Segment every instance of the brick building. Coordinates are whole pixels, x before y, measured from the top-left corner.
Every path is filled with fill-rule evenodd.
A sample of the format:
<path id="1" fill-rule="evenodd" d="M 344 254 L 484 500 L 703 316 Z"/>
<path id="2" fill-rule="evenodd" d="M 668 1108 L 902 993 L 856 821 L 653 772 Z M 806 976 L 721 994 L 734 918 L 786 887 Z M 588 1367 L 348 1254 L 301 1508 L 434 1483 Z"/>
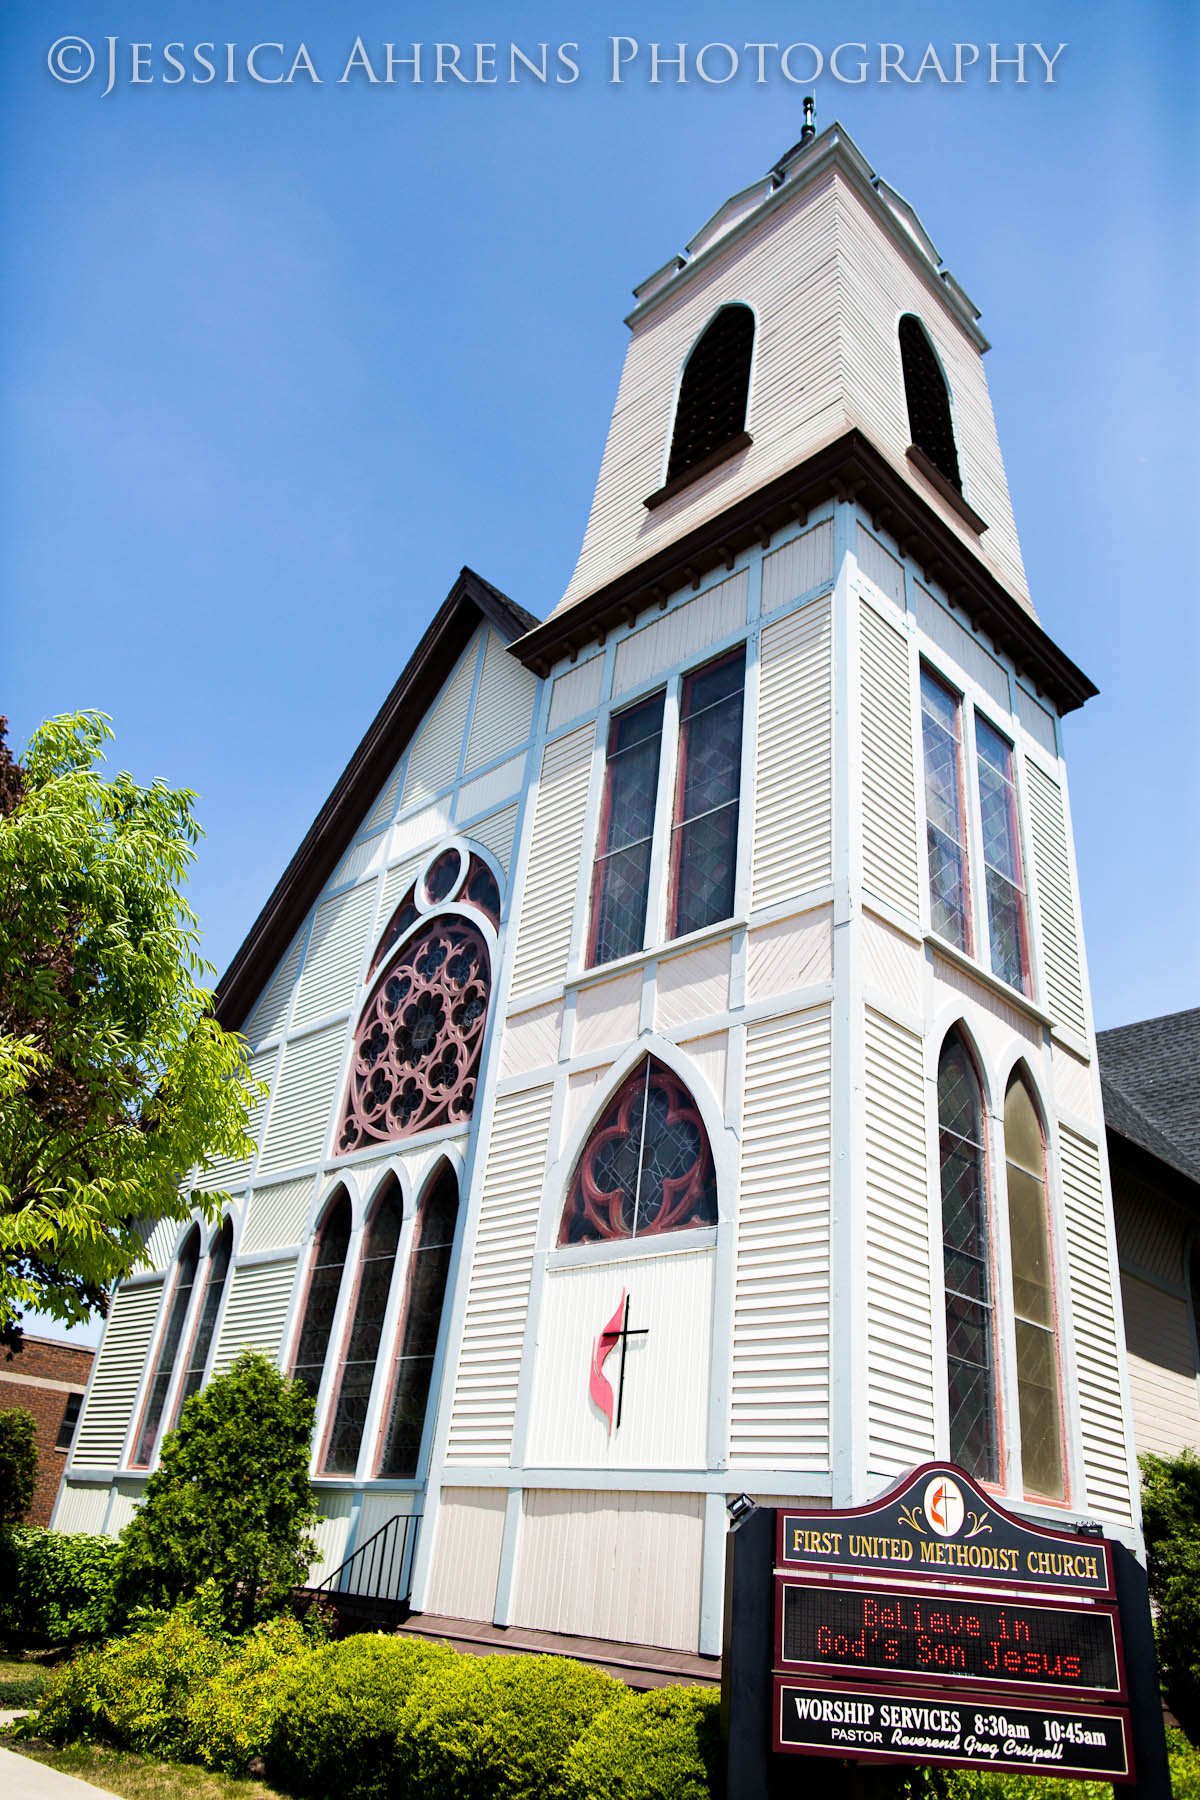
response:
<path id="1" fill-rule="evenodd" d="M 0 1410 L 23 1408 L 35 1417 L 38 1464 L 34 1500 L 26 1522 L 37 1525 L 48 1525 L 75 1431 L 95 1354 L 92 1348 L 26 1334 L 20 1351 L 0 1354 Z"/>

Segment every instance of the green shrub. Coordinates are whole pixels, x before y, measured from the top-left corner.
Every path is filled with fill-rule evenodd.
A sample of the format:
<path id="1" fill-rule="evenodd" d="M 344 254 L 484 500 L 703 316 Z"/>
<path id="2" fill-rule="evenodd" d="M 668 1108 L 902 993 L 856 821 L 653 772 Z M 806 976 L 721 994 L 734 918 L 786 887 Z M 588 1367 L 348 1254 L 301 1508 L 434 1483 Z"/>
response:
<path id="1" fill-rule="evenodd" d="M 382 1800 L 413 1791 L 413 1757 L 406 1733 L 409 1712 L 430 1681 L 447 1673 L 462 1660 L 450 1648 L 416 1639 L 367 1634 L 326 1645 L 285 1666 L 274 1711 L 274 1725 L 266 1755 L 268 1779 L 296 1794 L 322 1798 L 334 1792 L 348 1800 Z"/>
<path id="2" fill-rule="evenodd" d="M 8 1408 L 0 1412 L 0 1521 L 15 1523 L 23 1519 L 32 1504 L 36 1479 L 37 1457 L 35 1441 L 35 1421 L 32 1414 L 23 1408 Z"/>
<path id="3" fill-rule="evenodd" d="M 1167 1459 L 1148 1454 L 1141 1457 L 1143 1526 L 1146 1542 L 1150 1592 L 1155 1610 L 1155 1634 L 1161 1684 L 1167 1703 L 1193 1744 L 1200 1745 L 1200 1459 L 1187 1449 L 1179 1457 Z"/>
<path id="4" fill-rule="evenodd" d="M 100 1635 L 105 1628 L 117 1554 L 117 1544 L 109 1538 L 84 1534 L 65 1534 L 28 1526 L 0 1530 L 0 1636 L 12 1643 L 65 1644 Z"/>
<path id="5" fill-rule="evenodd" d="M 691 1687 L 672 1687 L 619 1700 L 596 1717 L 565 1755 L 562 1784 L 563 1800 L 705 1800 L 718 1791 L 720 1697 L 717 1691 Z"/>
<path id="6" fill-rule="evenodd" d="M 621 1701 L 626 1691 L 618 1681 L 599 1670 L 562 1658 L 538 1656 L 462 1657 L 431 1673 L 420 1689 L 418 1702 L 407 1715 L 403 1726 L 415 1754 L 421 1797 L 432 1800 L 544 1800 L 558 1791 L 563 1765 L 572 1744 L 597 1716 Z"/>
<path id="7" fill-rule="evenodd" d="M 304 1626 L 294 1618 L 283 1617 L 263 1624 L 229 1654 L 206 1684 L 189 1692 L 186 1708 L 189 1754 L 206 1765 L 234 1775 L 244 1775 L 251 1760 L 265 1754 L 277 1724 L 290 1677 L 295 1675 L 314 1647 Z"/>

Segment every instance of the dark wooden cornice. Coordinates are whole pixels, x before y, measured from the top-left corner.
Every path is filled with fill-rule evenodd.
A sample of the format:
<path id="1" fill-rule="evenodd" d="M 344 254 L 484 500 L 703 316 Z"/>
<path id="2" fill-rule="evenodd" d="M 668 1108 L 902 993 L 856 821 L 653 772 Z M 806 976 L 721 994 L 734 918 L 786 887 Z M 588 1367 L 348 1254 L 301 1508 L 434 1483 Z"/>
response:
<path id="1" fill-rule="evenodd" d="M 535 617 L 465 566 L 339 779 L 217 986 L 214 1001 L 215 1016 L 226 1029 L 239 1028 L 401 755 L 480 621 L 485 620 L 510 644 L 537 623 Z"/>
<path id="2" fill-rule="evenodd" d="M 859 502 L 878 528 L 888 531 L 917 565 L 1016 665 L 1064 714 L 1079 707 L 1099 691 L 902 474 L 855 428 L 796 466 L 618 576 L 571 607 L 556 613 L 513 645 L 514 653 L 541 676 L 563 655 L 573 655 L 619 623 L 629 622 L 690 582 L 694 587 L 714 567 L 731 565 L 733 556 L 753 542 L 766 546 L 774 532 L 809 513 L 829 497 Z"/>

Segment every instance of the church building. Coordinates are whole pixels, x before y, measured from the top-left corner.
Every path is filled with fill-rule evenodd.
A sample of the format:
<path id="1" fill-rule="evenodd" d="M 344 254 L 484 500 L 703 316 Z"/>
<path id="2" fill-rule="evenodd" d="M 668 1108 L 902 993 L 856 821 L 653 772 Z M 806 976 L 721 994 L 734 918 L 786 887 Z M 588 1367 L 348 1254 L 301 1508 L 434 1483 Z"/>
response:
<path id="1" fill-rule="evenodd" d="M 719 1652 L 728 1501 L 862 1505 L 922 1460 L 953 1457 L 1014 1511 L 1065 1528 L 1088 1518 L 1136 1546 L 1139 1505 L 1100 1094 L 1059 722 L 1096 690 L 1041 626 L 1028 591 L 984 369 L 980 317 L 912 211 L 836 125 L 799 143 L 636 289 L 626 360 L 577 569 L 543 623 L 464 568 L 221 982 L 218 1015 L 247 1038 L 252 1073 L 267 1085 L 251 1157 L 200 1172 L 192 1186 L 229 1195 L 219 1221 L 159 1226 L 114 1299 L 54 1521 L 60 1530 L 120 1531 L 189 1395 L 253 1344 L 309 1385 L 318 1402 L 312 1474 L 322 1507 L 320 1580 L 370 1544 L 390 1545 L 389 1591 L 420 1613 L 709 1654 Z"/>

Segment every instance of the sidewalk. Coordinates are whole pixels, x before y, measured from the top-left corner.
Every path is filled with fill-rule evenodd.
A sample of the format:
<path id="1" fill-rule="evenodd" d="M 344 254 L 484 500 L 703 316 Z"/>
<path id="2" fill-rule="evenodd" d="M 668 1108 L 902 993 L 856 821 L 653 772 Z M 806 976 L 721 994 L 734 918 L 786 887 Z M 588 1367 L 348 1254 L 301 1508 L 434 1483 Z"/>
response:
<path id="1" fill-rule="evenodd" d="M 70 1775 L 59 1772 L 0 1746 L 0 1791 L 7 1800 L 100 1800 L 113 1800 L 111 1793 Z"/>

